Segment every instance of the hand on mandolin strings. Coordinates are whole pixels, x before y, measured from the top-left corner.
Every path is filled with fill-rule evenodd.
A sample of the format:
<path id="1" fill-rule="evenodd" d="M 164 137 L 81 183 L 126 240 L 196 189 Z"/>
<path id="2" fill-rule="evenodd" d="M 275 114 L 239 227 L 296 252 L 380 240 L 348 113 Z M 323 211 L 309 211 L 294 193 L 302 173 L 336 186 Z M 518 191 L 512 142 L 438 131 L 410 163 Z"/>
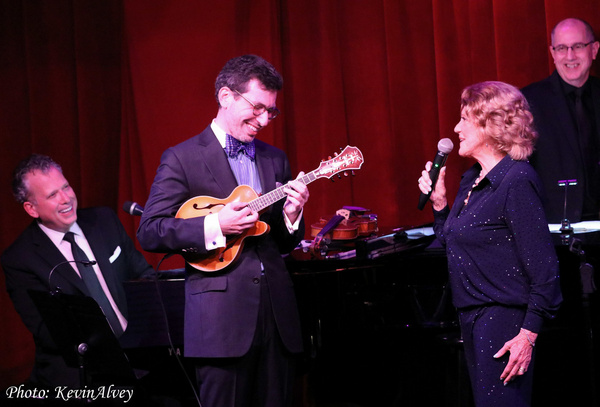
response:
<path id="1" fill-rule="evenodd" d="M 259 218 L 259 214 L 251 210 L 246 202 L 229 202 L 218 213 L 218 218 L 222 233 L 225 235 L 236 235 L 241 233 L 254 225 Z"/>
<path id="2" fill-rule="evenodd" d="M 301 171 L 295 180 L 288 182 L 284 188 L 284 191 L 287 196 L 284 206 L 284 211 L 291 223 L 294 223 L 297 219 L 309 197 L 309 192 L 307 186 L 298 179 L 304 176 L 304 172 Z"/>

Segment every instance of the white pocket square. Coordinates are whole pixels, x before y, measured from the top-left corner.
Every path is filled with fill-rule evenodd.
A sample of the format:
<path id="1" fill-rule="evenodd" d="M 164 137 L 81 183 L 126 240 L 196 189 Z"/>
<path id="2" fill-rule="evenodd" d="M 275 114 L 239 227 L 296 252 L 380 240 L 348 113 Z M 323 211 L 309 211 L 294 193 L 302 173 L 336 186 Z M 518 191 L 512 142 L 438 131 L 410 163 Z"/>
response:
<path id="1" fill-rule="evenodd" d="M 117 246 L 113 254 L 110 256 L 109 261 L 111 263 L 112 263 L 117 259 L 121 252 L 121 250 L 120 246 Z"/>

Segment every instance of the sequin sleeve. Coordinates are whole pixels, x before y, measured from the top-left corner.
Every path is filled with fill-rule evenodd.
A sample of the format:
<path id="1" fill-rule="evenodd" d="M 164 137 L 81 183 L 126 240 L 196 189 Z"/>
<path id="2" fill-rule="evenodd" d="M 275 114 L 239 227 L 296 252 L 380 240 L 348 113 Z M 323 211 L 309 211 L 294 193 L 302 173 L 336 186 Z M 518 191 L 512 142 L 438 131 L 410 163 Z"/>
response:
<path id="1" fill-rule="evenodd" d="M 511 186 L 508 190 L 505 209 L 506 222 L 512 233 L 521 263 L 529 280 L 530 287 L 526 316 L 522 327 L 538 333 L 544 319 L 553 318 L 562 300 L 560 289 L 558 261 L 539 195 L 539 182 L 536 174 L 532 171 L 523 171 L 520 176 L 511 179 Z"/>

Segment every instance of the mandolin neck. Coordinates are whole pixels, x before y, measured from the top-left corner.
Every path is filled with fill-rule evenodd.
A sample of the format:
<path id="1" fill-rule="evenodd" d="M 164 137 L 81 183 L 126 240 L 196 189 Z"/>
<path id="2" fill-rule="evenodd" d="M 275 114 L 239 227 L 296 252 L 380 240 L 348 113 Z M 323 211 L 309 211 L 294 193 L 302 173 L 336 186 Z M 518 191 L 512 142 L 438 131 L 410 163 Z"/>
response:
<path id="1" fill-rule="evenodd" d="M 249 202 L 248 206 L 252 211 L 259 212 L 287 196 L 284 191 L 285 185 L 283 185 Z M 299 181 L 306 185 L 314 181 L 318 178 L 317 174 L 317 170 L 315 170 L 297 179 Z"/>
<path id="2" fill-rule="evenodd" d="M 321 163 L 318 168 L 297 179 L 299 181 L 307 185 L 315 180 L 319 178 L 330 178 L 334 175 L 351 170 L 360 169 L 364 161 L 361 151 L 355 147 L 347 146 L 343 151 L 332 159 Z M 255 212 L 259 212 L 276 202 L 286 197 L 284 190 L 285 186 L 281 186 L 249 202 L 248 207 Z"/>

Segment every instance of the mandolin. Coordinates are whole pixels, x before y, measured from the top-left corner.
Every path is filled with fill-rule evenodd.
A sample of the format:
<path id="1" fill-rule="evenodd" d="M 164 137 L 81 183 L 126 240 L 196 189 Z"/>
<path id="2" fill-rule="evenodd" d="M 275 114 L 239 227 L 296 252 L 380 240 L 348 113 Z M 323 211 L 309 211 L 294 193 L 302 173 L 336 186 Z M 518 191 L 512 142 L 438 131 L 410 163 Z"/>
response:
<path id="1" fill-rule="evenodd" d="M 259 196 L 252 188 L 246 185 L 239 185 L 225 200 L 207 196 L 200 196 L 189 199 L 180 208 L 175 217 L 185 219 L 203 216 L 219 212 L 228 202 L 247 202 L 249 208 L 253 211 L 261 213 L 273 204 L 286 197 L 283 185 L 265 194 Z M 259 236 L 269 232 L 269 225 L 259 219 L 254 226 L 237 235 L 230 235 L 226 237 L 226 246 L 212 250 L 205 254 L 201 254 L 186 252 L 182 254 L 188 264 L 199 270 L 207 272 L 213 272 L 222 270 L 234 262 L 242 251 L 244 240 L 248 237 Z M 364 161 L 362 153 L 358 148 L 351 146 L 346 146 L 341 152 L 331 159 L 321 162 L 318 168 L 297 179 L 306 185 L 320 178 L 330 178 L 337 174 L 351 170 L 356 170 L 360 169 Z"/>

